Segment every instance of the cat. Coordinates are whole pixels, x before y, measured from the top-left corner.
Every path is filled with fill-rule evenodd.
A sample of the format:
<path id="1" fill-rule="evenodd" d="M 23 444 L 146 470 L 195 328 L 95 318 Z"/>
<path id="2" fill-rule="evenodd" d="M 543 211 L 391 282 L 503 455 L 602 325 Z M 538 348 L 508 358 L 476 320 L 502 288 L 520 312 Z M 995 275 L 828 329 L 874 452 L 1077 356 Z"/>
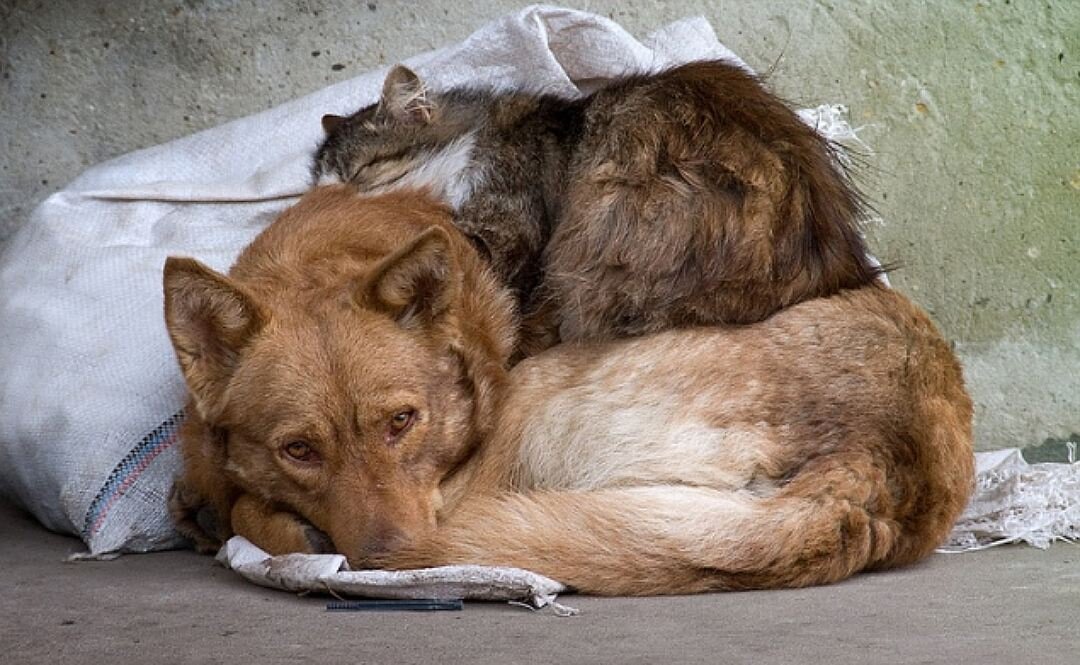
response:
<path id="1" fill-rule="evenodd" d="M 456 225 L 488 256 L 497 274 L 514 289 L 524 315 L 522 347 L 533 353 L 560 341 L 604 340 L 702 324 L 756 322 L 796 302 L 870 284 L 883 272 L 870 258 L 858 225 L 866 207 L 831 144 L 745 70 L 723 61 L 699 61 L 657 73 L 629 75 L 577 100 L 530 92 L 464 87 L 435 93 L 410 69 L 398 65 L 387 75 L 379 102 L 347 117 L 324 115 L 326 137 L 314 155 L 313 180 L 317 183 L 345 182 L 364 193 L 425 186 L 453 207 Z"/>

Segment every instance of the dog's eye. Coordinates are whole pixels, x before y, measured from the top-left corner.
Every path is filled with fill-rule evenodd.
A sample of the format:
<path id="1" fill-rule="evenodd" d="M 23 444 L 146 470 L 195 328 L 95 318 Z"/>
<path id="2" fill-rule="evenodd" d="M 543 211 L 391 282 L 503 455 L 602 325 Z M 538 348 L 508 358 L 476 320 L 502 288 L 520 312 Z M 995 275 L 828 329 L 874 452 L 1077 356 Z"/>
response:
<path id="1" fill-rule="evenodd" d="M 396 437 L 400 435 L 412 425 L 415 419 L 415 410 L 407 409 L 395 413 L 391 418 L 389 424 L 389 433 L 392 437 Z"/>
<path id="2" fill-rule="evenodd" d="M 283 445 L 283 450 L 289 457 L 295 460 L 305 462 L 311 462 L 318 461 L 319 457 L 316 451 L 308 443 L 301 441 L 293 441 Z"/>

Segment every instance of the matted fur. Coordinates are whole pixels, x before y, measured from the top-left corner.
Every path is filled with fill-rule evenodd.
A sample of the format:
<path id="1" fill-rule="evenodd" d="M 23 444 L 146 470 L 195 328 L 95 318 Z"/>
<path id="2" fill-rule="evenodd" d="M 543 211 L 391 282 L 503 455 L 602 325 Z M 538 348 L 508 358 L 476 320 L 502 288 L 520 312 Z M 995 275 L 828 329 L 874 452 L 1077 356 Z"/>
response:
<path id="1" fill-rule="evenodd" d="M 186 468 L 172 502 L 180 527 L 207 549 L 237 531 L 271 552 L 338 550 L 355 566 L 417 567 L 459 562 L 528 568 L 593 594 L 649 594 L 800 586 L 833 582 L 862 570 L 903 565 L 925 556 L 942 541 L 970 495 L 972 480 L 971 405 L 956 358 L 926 315 L 900 294 L 872 285 L 794 305 L 755 325 L 687 329 L 616 341 L 564 345 L 522 362 L 505 375 L 515 323 L 509 298 L 441 207 L 414 193 L 361 199 L 336 186 L 314 190 L 263 233 L 226 277 L 188 260 L 170 260 L 165 273 L 166 319 L 194 401 L 183 435 Z"/>
<path id="2" fill-rule="evenodd" d="M 720 61 L 693 63 L 655 74 L 629 76 L 577 101 L 521 92 L 464 88 L 434 93 L 404 66 L 390 71 L 381 102 L 346 118 L 329 116 L 323 121 L 329 135 L 315 156 L 315 180 L 335 179 L 367 192 L 417 184 L 418 178 L 455 205 L 457 225 L 487 252 L 500 276 L 516 289 L 526 315 L 526 352 L 537 351 L 558 341 L 597 340 L 702 324 L 755 322 L 788 305 L 870 283 L 877 275 L 859 231 L 862 203 L 829 143 L 753 77 L 732 64 Z M 467 138 L 468 155 L 459 148 Z"/>

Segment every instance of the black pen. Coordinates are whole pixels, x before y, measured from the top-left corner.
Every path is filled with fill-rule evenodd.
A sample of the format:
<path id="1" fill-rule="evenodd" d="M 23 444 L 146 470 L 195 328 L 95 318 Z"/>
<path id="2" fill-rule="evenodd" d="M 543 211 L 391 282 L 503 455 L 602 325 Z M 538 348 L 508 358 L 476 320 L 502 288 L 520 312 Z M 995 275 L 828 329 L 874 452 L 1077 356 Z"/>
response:
<path id="1" fill-rule="evenodd" d="M 334 612 L 361 611 L 459 611 L 463 609 L 463 599 L 440 599 L 425 598 L 421 599 L 387 599 L 344 601 L 329 601 L 326 606 L 326 610 Z"/>

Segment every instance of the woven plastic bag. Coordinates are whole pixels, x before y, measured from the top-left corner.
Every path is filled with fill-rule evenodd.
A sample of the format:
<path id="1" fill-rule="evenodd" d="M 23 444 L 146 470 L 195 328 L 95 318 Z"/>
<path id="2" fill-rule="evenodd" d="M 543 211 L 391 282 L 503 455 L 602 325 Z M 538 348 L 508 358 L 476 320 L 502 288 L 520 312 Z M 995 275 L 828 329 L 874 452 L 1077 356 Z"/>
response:
<path id="1" fill-rule="evenodd" d="M 258 114 L 99 165 L 41 204 L 0 257 L 0 493 L 26 508 L 50 529 L 82 536 L 92 555 L 166 548 L 181 544 L 166 515 L 166 497 L 179 468 L 176 434 L 185 390 L 162 321 L 161 269 L 167 255 L 191 255 L 222 271 L 228 268 L 241 249 L 308 185 L 311 154 L 321 138 L 320 117 L 326 113 L 346 114 L 377 99 L 385 70 L 372 72 Z M 534 5 L 489 24 L 458 45 L 408 60 L 435 89 L 476 81 L 536 88 L 563 95 L 578 94 L 577 81 L 586 86 L 633 71 L 649 71 L 703 58 L 739 59 L 720 44 L 705 19 L 680 20 L 639 42 L 610 20 L 582 12 Z"/>

